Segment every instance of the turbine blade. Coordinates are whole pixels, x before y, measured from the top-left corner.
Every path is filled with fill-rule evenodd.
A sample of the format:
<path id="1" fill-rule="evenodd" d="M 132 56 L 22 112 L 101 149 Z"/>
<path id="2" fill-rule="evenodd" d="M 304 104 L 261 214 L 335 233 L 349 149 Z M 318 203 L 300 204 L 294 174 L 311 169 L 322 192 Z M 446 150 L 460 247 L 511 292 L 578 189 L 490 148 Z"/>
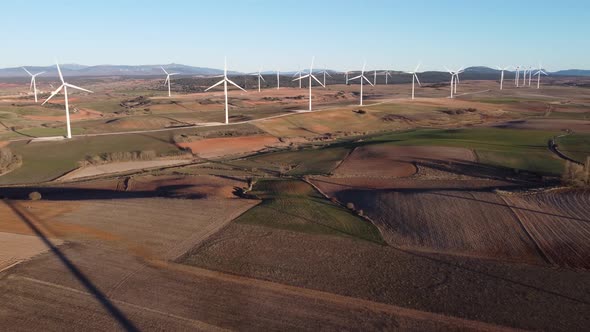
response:
<path id="1" fill-rule="evenodd" d="M 161 66 L 161 68 L 167 76 L 169 73 Z"/>
<path id="2" fill-rule="evenodd" d="M 313 75 L 310 76 L 323 87 L 324 87 L 326 86 Z"/>
<path id="3" fill-rule="evenodd" d="M 205 90 L 204 90 L 205 92 L 223 83 L 224 83 L 225 79 L 223 80 L 222 80 L 213 85 Z"/>
<path id="4" fill-rule="evenodd" d="M 239 86 L 239 85 L 228 79 L 226 79 L 227 81 L 228 82 L 241 90 L 245 92 L 247 92 L 246 90 Z"/>
<path id="5" fill-rule="evenodd" d="M 22 69 L 30 75 L 33 76 L 25 67 L 22 67 Z"/>
<path id="6" fill-rule="evenodd" d="M 76 86 L 68 83 L 64 83 L 65 86 L 75 89 L 83 91 L 90 93 L 94 93 L 92 91 Z"/>
<path id="7" fill-rule="evenodd" d="M 416 67 L 414 71 L 415 73 L 419 71 L 418 70 L 421 65 L 421 63 L 419 63 Z"/>
<path id="8" fill-rule="evenodd" d="M 414 74 L 415 77 L 420 87 L 421 87 L 421 83 L 418 78 L 418 75 L 416 74 Z"/>
<path id="9" fill-rule="evenodd" d="M 260 75 L 260 77 L 262 80 L 262 81 L 266 82 L 266 81 L 262 75 Z"/>
<path id="10" fill-rule="evenodd" d="M 306 74 L 306 75 L 299 77 L 293 80 L 294 81 L 301 80 L 306 78 L 310 76 L 310 74 Z"/>
<path id="11" fill-rule="evenodd" d="M 60 87 L 53 92 L 52 93 L 41 105 L 44 105 L 46 103 L 56 95 L 63 89 L 64 85 L 62 84 Z"/>
<path id="12" fill-rule="evenodd" d="M 62 73 L 58 63 L 56 61 L 56 64 L 58 72 L 60 79 L 62 82 L 62 84 L 66 82 L 64 81 Z"/>
<path id="13" fill-rule="evenodd" d="M 367 84 L 368 82 L 371 86 L 375 86 L 374 85 L 367 77 L 363 75 L 362 78 L 366 80 Z"/>
<path id="14" fill-rule="evenodd" d="M 354 80 L 362 77 L 362 75 L 357 76 L 352 78 L 349 78 L 349 82 L 351 80 Z"/>

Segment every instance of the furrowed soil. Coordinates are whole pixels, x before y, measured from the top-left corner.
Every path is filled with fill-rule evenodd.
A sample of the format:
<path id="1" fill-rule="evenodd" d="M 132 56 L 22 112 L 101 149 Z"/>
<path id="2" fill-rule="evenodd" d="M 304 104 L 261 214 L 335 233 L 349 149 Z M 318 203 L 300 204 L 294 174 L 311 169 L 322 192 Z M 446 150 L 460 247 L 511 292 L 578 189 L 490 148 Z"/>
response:
<path id="1" fill-rule="evenodd" d="M 265 148 L 269 146 L 275 146 L 280 144 L 280 142 L 276 137 L 265 135 L 259 135 L 255 136 L 219 138 L 203 139 L 192 142 L 182 143 L 176 143 L 180 147 L 190 149 L 192 153 L 202 158 L 214 158 L 229 155 L 243 154 L 249 152 L 254 152 Z"/>

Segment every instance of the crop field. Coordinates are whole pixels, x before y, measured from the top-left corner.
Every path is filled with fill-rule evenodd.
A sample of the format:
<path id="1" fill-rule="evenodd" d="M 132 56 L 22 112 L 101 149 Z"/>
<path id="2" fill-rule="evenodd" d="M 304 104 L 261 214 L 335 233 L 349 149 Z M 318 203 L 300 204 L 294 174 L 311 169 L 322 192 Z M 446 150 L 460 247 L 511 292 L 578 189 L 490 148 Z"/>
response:
<path id="1" fill-rule="evenodd" d="M 570 191 L 558 191 L 540 194 L 522 196 L 508 195 L 503 197 L 521 221 L 526 231 L 530 233 L 543 253 L 550 262 L 557 265 L 578 268 L 590 269 L 590 203 L 590 192 L 586 190 L 572 190 Z"/>
<path id="2" fill-rule="evenodd" d="M 350 236 L 377 243 L 383 243 L 381 237 L 377 229 L 371 224 L 356 216 L 352 212 L 330 202 L 318 193 L 309 185 L 301 181 L 281 180 L 264 180 L 257 184 L 252 193 L 262 198 L 262 202 L 256 207 L 243 214 L 234 222 L 298 231 L 315 234 L 325 234 L 343 236 Z"/>

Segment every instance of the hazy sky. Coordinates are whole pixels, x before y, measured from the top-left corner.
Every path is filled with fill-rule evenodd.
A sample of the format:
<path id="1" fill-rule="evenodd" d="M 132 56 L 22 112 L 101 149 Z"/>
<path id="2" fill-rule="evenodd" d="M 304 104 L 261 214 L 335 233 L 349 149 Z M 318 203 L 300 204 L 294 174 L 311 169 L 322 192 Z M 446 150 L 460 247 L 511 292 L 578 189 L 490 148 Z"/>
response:
<path id="1" fill-rule="evenodd" d="M 421 60 L 423 70 L 476 65 L 537 65 L 539 61 L 550 70 L 575 68 L 590 69 L 590 2 L 586 0 L 533 1 L 439 0 L 375 0 L 335 1 L 319 0 L 227 1 L 127 0 L 66 1 L 4 0 L 0 12 L 0 68 L 27 65 L 49 65 L 55 57 L 63 63 L 96 64 L 153 64 L 174 63 L 219 68 L 223 67 L 223 56 L 227 54 L 229 69 L 247 71 L 276 69 L 291 70 L 299 66 L 308 67 L 312 55 L 316 56 L 316 66 L 337 69 L 358 69 L 366 58 L 368 68 L 411 69 Z"/>

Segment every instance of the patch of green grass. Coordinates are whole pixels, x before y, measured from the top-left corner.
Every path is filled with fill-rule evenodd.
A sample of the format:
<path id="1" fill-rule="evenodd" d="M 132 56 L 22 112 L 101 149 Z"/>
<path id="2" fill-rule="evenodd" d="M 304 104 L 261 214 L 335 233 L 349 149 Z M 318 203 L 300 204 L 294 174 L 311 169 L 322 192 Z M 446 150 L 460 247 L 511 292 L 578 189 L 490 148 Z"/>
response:
<path id="1" fill-rule="evenodd" d="M 571 158 L 580 162 L 585 163 L 586 158 L 590 156 L 590 134 L 574 134 L 559 138 L 557 139 L 558 149 L 564 153 Z"/>
<path id="2" fill-rule="evenodd" d="M 309 149 L 294 151 L 289 151 L 264 154 L 241 160 L 231 162 L 230 164 L 250 169 L 255 168 L 272 172 L 277 172 L 282 171 L 289 175 L 321 175 L 330 173 L 338 164 L 349 153 L 350 149 L 346 147 L 326 147 L 328 148 Z"/>
<path id="3" fill-rule="evenodd" d="M 22 156 L 23 163 L 21 167 L 12 172 L 0 177 L 0 184 L 33 183 L 52 180 L 76 168 L 78 161 L 84 160 L 86 156 L 96 155 L 101 153 L 152 150 L 159 154 L 170 154 L 179 152 L 177 147 L 169 141 L 165 135 L 170 133 L 154 133 L 152 134 L 136 134 L 90 137 L 84 137 L 56 142 L 42 142 L 28 143 L 24 141 L 14 142 L 9 145 L 14 153 Z"/>
<path id="4" fill-rule="evenodd" d="M 502 104 L 519 103 L 526 100 L 519 98 L 474 98 L 473 101 L 485 103 L 496 104 Z"/>
<path id="5" fill-rule="evenodd" d="M 548 150 L 547 145 L 548 139 L 560 133 L 556 131 L 550 131 L 492 128 L 471 128 L 469 129 L 426 129 L 392 133 L 373 137 L 370 141 L 377 143 L 386 143 L 398 145 L 423 145 L 461 147 L 474 149 L 479 157 L 481 163 L 491 165 L 529 171 L 544 174 L 551 174 L 556 175 L 561 173 L 564 164 Z"/>
<path id="6" fill-rule="evenodd" d="M 248 211 L 234 221 L 238 223 L 251 224 L 305 233 L 353 237 L 381 244 L 385 243 L 376 227 L 369 222 L 355 215 L 346 209 L 331 202 L 318 193 L 307 183 L 296 180 L 265 180 L 257 183 L 254 188 L 254 193 L 262 198 L 263 202 Z"/>

